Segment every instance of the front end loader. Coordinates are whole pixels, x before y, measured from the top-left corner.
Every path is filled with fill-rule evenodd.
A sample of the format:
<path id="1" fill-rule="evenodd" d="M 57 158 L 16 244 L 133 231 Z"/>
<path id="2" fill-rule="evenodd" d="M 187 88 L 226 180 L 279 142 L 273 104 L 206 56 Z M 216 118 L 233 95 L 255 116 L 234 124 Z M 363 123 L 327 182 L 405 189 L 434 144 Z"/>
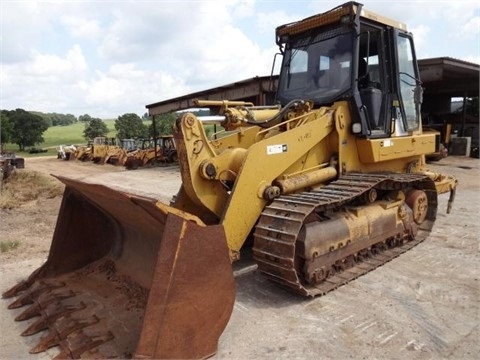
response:
<path id="1" fill-rule="evenodd" d="M 216 353 L 218 340 L 229 319 L 235 299 L 234 280 L 231 263 L 239 259 L 242 248 L 250 245 L 259 270 L 279 285 L 303 296 L 312 297 L 322 295 L 393 259 L 427 238 L 436 218 L 438 194 L 450 193 L 449 212 L 453 201 L 457 184 L 455 177 L 430 172 L 426 167 L 425 155 L 436 151 L 436 132 L 423 131 L 420 116 L 421 88 L 412 37 L 405 25 L 365 10 L 360 3 L 348 2 L 325 13 L 276 28 L 276 35 L 283 57 L 275 105 L 259 106 L 243 101 L 197 101 L 195 107 L 209 107 L 211 116 L 202 117 L 183 112 L 177 119 L 174 133 L 182 184 L 171 204 L 167 205 L 152 199 L 124 193 L 100 185 L 59 178 L 65 185 L 65 193 L 47 262 L 27 279 L 4 293 L 3 297 L 17 297 L 10 307 L 29 306 L 16 320 L 36 318 L 23 335 L 48 330 L 31 352 L 39 352 L 53 346 L 60 346 L 60 358 L 204 358 Z M 220 124 L 224 130 L 207 137 L 205 124 Z"/>
<path id="2" fill-rule="evenodd" d="M 206 227 L 201 220 L 192 215 L 186 214 L 154 200 L 125 194 L 100 185 L 88 184 L 64 178 L 59 178 L 65 185 L 65 191 L 48 259 L 44 265 L 3 295 L 3 298 L 21 294 L 8 308 L 27 307 L 15 320 L 35 319 L 21 335 L 25 336 L 48 330 L 31 352 L 37 353 L 54 346 L 60 346 L 59 358 L 203 358 L 215 353 L 218 339 L 229 319 L 234 303 L 234 282 L 224 233 L 221 226 Z"/>

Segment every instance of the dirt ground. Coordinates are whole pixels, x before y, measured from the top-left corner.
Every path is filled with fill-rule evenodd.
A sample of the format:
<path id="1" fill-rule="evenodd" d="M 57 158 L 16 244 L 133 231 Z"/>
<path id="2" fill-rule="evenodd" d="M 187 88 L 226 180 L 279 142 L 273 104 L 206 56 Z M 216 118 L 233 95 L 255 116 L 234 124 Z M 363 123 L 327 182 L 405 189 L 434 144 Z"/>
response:
<path id="1" fill-rule="evenodd" d="M 88 162 L 58 160 L 56 157 L 38 157 L 26 159 L 26 170 L 36 171 L 43 174 L 67 177 L 89 182 L 103 183 L 123 191 L 130 192 L 145 196 L 154 197 L 168 203 L 171 197 L 179 188 L 180 180 L 177 166 L 173 166 L 158 168 L 146 168 L 134 171 L 129 171 L 122 167 L 109 165 L 98 165 Z M 13 210 L 0 209 L 0 241 L 19 241 L 21 245 L 13 251 L 0 253 L 0 263 L 4 264 L 48 255 L 49 248 L 61 201 L 61 196 L 50 199 L 41 197 Z M 158 180 L 168 178 L 170 179 L 163 187 L 158 188 Z"/>
<path id="2" fill-rule="evenodd" d="M 320 298 L 305 300 L 280 289 L 249 268 L 236 277 L 237 289 L 236 301 L 231 320 L 221 338 L 216 359 L 278 358 L 299 359 L 341 359 L 345 358 L 360 359 L 386 358 L 391 359 L 477 359 L 480 355 L 480 269 L 479 264 L 480 160 L 462 157 L 449 157 L 429 166 L 434 171 L 454 174 L 460 182 L 452 214 L 445 215 L 447 196 L 440 198 L 437 222 L 429 239 L 405 254 L 376 270 Z M 0 254 L 0 287 L 2 291 L 28 275 L 46 259 L 62 197 L 51 199 L 39 199 L 14 210 L 0 210 L 0 241 L 20 241 L 20 247 Z M 117 189 L 157 198 L 165 203 L 175 194 L 181 182 L 177 166 L 127 171 L 120 167 L 46 158 L 26 159 L 26 169 L 108 185 Z M 1 331 L 0 344 L 0 359 L 49 359 L 59 352 L 54 348 L 38 355 L 27 354 L 39 337 L 22 338 L 18 335 L 28 326 L 14 321 L 16 311 L 6 310 L 9 301 L 1 300 L 0 305 L 0 321 L 6 331 Z"/>

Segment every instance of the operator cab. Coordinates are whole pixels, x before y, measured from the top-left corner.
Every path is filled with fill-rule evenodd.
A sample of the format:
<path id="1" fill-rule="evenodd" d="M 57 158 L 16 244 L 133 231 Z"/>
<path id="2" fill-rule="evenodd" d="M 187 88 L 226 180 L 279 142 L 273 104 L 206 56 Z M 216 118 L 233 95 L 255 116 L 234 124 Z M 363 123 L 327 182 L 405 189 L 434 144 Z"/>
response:
<path id="1" fill-rule="evenodd" d="M 310 17 L 301 21 L 277 27 L 277 42 L 284 56 L 281 68 L 276 100 L 283 106 L 293 100 L 313 100 L 316 106 L 327 106 L 339 100 L 348 100 L 354 113 L 352 132 L 361 136 L 372 138 L 406 135 L 420 127 L 421 89 L 413 44 L 412 35 L 406 31 L 405 25 L 372 13 L 362 9 L 362 5 L 355 2 L 349 2 L 328 12 Z"/>

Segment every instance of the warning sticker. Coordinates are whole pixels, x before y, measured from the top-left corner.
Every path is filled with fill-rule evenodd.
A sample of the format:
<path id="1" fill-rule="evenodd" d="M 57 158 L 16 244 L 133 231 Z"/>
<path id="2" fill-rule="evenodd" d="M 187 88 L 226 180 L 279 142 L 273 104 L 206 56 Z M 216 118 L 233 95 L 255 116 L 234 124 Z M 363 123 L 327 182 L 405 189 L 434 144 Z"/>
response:
<path id="1" fill-rule="evenodd" d="M 393 141 L 390 139 L 385 139 L 383 142 L 383 146 L 386 147 L 394 146 L 393 145 Z"/>
<path id="2" fill-rule="evenodd" d="M 271 155 L 276 154 L 287 152 L 287 145 L 285 144 L 279 144 L 277 145 L 273 145 L 267 146 L 267 155 Z"/>

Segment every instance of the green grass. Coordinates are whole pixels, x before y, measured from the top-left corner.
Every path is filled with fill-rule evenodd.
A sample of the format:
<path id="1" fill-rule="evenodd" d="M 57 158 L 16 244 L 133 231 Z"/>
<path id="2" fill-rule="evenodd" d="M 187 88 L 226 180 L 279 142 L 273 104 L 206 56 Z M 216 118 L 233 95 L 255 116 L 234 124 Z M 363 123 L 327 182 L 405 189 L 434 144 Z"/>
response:
<path id="1" fill-rule="evenodd" d="M 17 240 L 13 241 L 4 241 L 0 242 L 0 252 L 4 253 L 5 252 L 12 250 L 16 248 L 20 245 L 20 242 Z"/>
<path id="2" fill-rule="evenodd" d="M 36 146 L 37 148 L 48 149 L 48 151 L 44 153 L 33 154 L 29 154 L 28 151 L 24 152 L 20 152 L 18 149 L 18 145 L 9 143 L 5 147 L 6 152 L 14 152 L 19 156 L 25 157 L 48 156 L 57 154 L 57 147 L 60 145 L 77 145 L 86 144 L 87 142 L 83 136 L 84 123 L 78 122 L 74 124 L 66 126 L 53 126 L 48 128 L 43 134 L 44 142 Z M 108 137 L 116 137 L 116 132 L 114 127 L 115 119 L 111 119 L 109 120 L 103 120 L 106 124 L 109 130 Z"/>
<path id="3" fill-rule="evenodd" d="M 85 127 L 84 123 L 77 122 L 77 123 L 71 125 L 65 126 L 53 126 L 48 128 L 45 132 L 43 136 L 45 141 L 41 145 L 42 148 L 46 148 L 63 144 L 68 145 L 74 144 L 75 145 L 85 144 L 87 142 L 83 136 L 83 131 Z M 114 120 L 104 120 L 109 130 L 108 137 L 114 137 L 116 132 L 114 129 Z"/>

